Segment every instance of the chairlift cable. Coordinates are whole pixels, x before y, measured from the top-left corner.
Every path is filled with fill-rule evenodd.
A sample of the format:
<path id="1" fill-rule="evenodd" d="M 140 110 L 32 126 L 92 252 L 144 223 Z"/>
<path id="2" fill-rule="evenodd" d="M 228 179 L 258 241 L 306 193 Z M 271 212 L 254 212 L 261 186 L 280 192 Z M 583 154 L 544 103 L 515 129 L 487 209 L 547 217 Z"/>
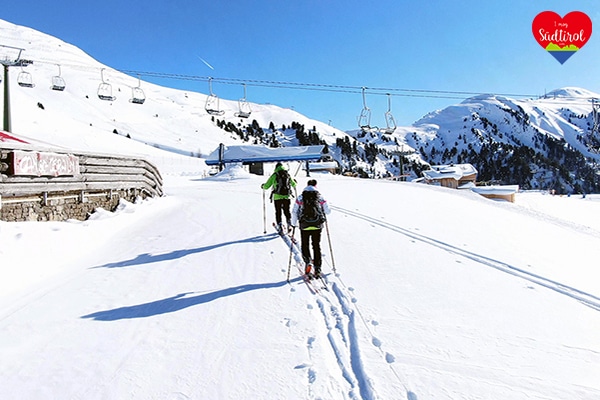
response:
<path id="1" fill-rule="evenodd" d="M 192 75 L 159 72 L 118 69 L 116 70 L 126 74 L 141 75 L 149 77 L 183 80 L 198 81 L 207 81 L 210 79 L 223 84 L 238 84 L 242 81 L 249 86 L 274 88 L 332 92 L 337 93 L 361 93 L 363 86 L 306 83 L 285 81 L 255 80 L 232 78 L 220 78 Z M 371 95 L 384 95 L 391 94 L 392 96 L 418 98 L 457 99 L 463 99 L 467 96 L 476 96 L 486 92 L 437 90 L 433 89 L 415 89 L 383 87 L 369 87 L 367 93 Z M 542 99 L 541 95 L 537 94 L 515 93 L 496 93 L 491 90 L 490 95 L 504 96 L 516 98 L 533 98 Z M 98 67 L 72 64 L 61 64 L 64 66 L 80 70 L 98 70 Z M 41 64 L 46 63 L 57 63 L 45 60 L 31 60 Z M 589 98 L 577 104 L 589 104 L 590 98 Z M 565 103 L 572 104 L 568 97 L 564 97 Z M 575 100 L 583 100 L 580 98 L 572 98 Z"/>

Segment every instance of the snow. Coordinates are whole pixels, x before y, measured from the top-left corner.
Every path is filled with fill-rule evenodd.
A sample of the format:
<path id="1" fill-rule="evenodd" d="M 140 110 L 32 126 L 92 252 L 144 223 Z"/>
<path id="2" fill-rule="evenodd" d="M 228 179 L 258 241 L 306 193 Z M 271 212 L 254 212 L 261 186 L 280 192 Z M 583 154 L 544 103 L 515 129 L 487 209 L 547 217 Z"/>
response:
<path id="1" fill-rule="evenodd" d="M 114 85 L 118 98 L 113 104 L 94 98 L 101 68 L 81 51 L 46 35 L 1 21 L 0 28 L 8 46 L 31 42 L 26 54 L 39 61 L 29 67 L 38 85 L 11 93 L 14 131 L 21 137 L 71 149 L 141 155 L 157 163 L 165 181 L 165 197 L 131 203 L 123 202 L 115 212 L 97 210 L 88 221 L 0 223 L 0 394 L 5 399 L 508 399 L 600 399 L 600 281 L 596 263 L 600 256 L 600 195 L 552 196 L 543 192 L 519 192 L 514 203 L 488 200 L 474 193 L 405 182 L 359 179 L 312 173 L 332 210 L 322 242 L 329 292 L 312 295 L 292 264 L 290 284 L 286 280 L 291 249 L 272 231 L 273 207 L 259 187 L 268 177 L 251 175 L 241 165 L 232 165 L 210 178 L 203 158 L 220 143 L 240 144 L 215 126 L 203 109 L 206 96 L 140 83 L 148 98 L 142 107 L 125 101 L 137 80 L 107 68 L 105 78 Z M 315 126 L 334 142 L 336 132 L 293 111 L 254 103 L 251 108 L 262 126 L 297 121 Z M 56 74 L 51 52 L 59 52 L 66 61 L 61 71 L 68 87 L 59 94 L 37 79 Z M 238 103 L 220 102 L 233 113 Z M 288 163 L 290 172 L 300 171 L 299 164 Z M 297 176 L 301 188 L 308 178 Z"/>
<path id="2" fill-rule="evenodd" d="M 58 39 L 32 29 L 12 24 L 0 19 L 0 33 L 2 45 L 24 48 L 22 58 L 33 60 L 24 70 L 32 76 L 35 86 L 31 89 L 16 85 L 21 68 L 10 67 L 12 132 L 28 142 L 46 143 L 75 150 L 143 156 L 160 165 L 169 164 L 169 170 L 176 171 L 183 167 L 190 173 L 209 170 L 203 160 L 190 161 L 190 157 L 206 157 L 222 143 L 228 146 L 243 144 L 237 135 L 221 129 L 205 109 L 207 94 L 162 87 L 124 74 L 91 58 L 81 50 Z M 241 123 L 250 124 L 254 120 L 265 129 L 272 123 L 278 127 L 295 121 L 309 128 L 315 127 L 327 143 L 332 144 L 345 133 L 324 123 L 310 119 L 293 110 L 271 105 L 251 103 L 252 115 L 246 120 L 234 116 L 239 110 L 238 100 L 220 99 L 219 104 L 225 114 L 214 118 L 237 126 Z M 64 91 L 50 90 L 52 77 L 58 74 L 57 64 L 61 64 L 61 76 L 67 85 Z M 99 100 L 98 91 L 103 81 L 111 86 L 115 101 Z M 143 105 L 129 102 L 137 85 L 145 92 L 146 99 Z M 0 57 L 17 57 L 4 48 L 0 48 Z M 174 157 L 162 150 L 183 156 Z M 0 95 L 0 105 L 4 101 Z"/>
<path id="3" fill-rule="evenodd" d="M 423 171 L 423 175 L 428 179 L 433 180 L 445 178 L 453 178 L 458 181 L 462 178 L 466 176 L 473 175 L 477 175 L 477 170 L 470 164 L 453 164 L 451 165 L 437 165 L 431 166 L 431 169 Z"/>
<path id="4" fill-rule="evenodd" d="M 493 202 L 472 193 L 403 182 L 361 180 L 318 174 L 319 187 L 333 209 L 328 222 L 333 253 L 323 237 L 329 291 L 313 296 L 292 267 L 290 284 L 286 282 L 289 248 L 270 228 L 265 235 L 260 184 L 267 178 L 251 175 L 234 165 L 212 178 L 166 176 L 166 197 L 131 204 L 125 203 L 114 213 L 99 210 L 90 220 L 42 223 L 0 223 L 0 261 L 3 271 L 0 302 L 0 385 L 5 398 L 35 399 L 40 398 L 208 398 L 473 399 L 504 398 L 518 399 L 597 398 L 600 392 L 597 376 L 600 363 L 600 286 L 594 261 L 600 257 L 600 222 L 597 218 L 600 202 L 597 195 L 562 197 L 533 192 L 518 193 L 516 204 Z M 272 205 L 267 202 L 267 225 L 273 220 Z"/>
<path id="5" fill-rule="evenodd" d="M 493 185 L 489 186 L 476 186 L 470 187 L 473 191 L 480 194 L 497 195 L 508 195 L 516 193 L 519 189 L 519 185 Z"/>
<path id="6" fill-rule="evenodd" d="M 224 146 L 222 160 L 219 158 L 220 149 L 218 148 L 209 155 L 206 159 L 207 165 L 218 165 L 220 161 L 224 163 L 239 162 L 268 162 L 298 160 L 312 160 L 321 158 L 324 146 L 320 145 L 314 146 L 293 146 L 289 147 L 273 148 L 262 145 L 247 145 L 243 146 Z"/>

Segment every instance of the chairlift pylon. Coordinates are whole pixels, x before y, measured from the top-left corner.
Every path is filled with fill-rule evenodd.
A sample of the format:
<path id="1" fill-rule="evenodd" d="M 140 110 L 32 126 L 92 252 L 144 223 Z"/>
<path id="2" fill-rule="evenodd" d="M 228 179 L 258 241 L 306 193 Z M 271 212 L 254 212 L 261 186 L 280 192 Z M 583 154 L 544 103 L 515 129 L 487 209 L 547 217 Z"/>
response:
<path id="1" fill-rule="evenodd" d="M 384 131 L 385 134 L 392 134 L 396 129 L 396 123 L 394 118 L 391 112 L 391 96 L 388 92 L 387 94 L 388 98 L 388 110 L 385 112 L 386 128 Z"/>
<path id="2" fill-rule="evenodd" d="M 64 91 L 66 85 L 64 80 L 61 76 L 61 69 L 60 65 L 57 64 L 58 68 L 58 75 L 52 77 L 52 82 L 51 89 L 53 90 L 60 91 Z"/>
<path id="3" fill-rule="evenodd" d="M 139 75 L 138 78 L 138 86 L 132 88 L 132 97 L 130 100 L 131 103 L 138 104 L 144 104 L 146 97 L 144 92 L 141 88 L 141 81 Z"/>
<path id="4" fill-rule="evenodd" d="M 104 80 L 103 72 L 105 68 L 101 68 L 101 78 L 102 82 L 100 84 L 98 88 L 97 94 L 98 96 L 101 100 L 112 101 L 116 99 L 116 97 L 112 95 L 112 85 L 108 83 Z"/>
<path id="5" fill-rule="evenodd" d="M 362 109 L 359 117 L 358 118 L 358 124 L 362 131 L 363 130 L 370 130 L 371 128 L 370 123 L 371 115 L 371 111 L 367 105 L 366 102 L 366 94 L 365 96 L 366 87 L 362 87 L 362 89 L 363 109 Z"/>
<path id="6" fill-rule="evenodd" d="M 600 133 L 600 123 L 599 119 L 600 103 L 598 99 L 592 98 L 592 109 L 593 123 L 592 132 L 595 133 Z"/>
<path id="7" fill-rule="evenodd" d="M 244 82 L 243 86 L 244 90 L 244 97 L 239 100 L 238 103 L 239 109 L 235 116 L 242 118 L 247 118 L 251 115 L 252 109 L 251 111 L 250 105 L 246 100 L 246 85 Z"/>
<path id="8" fill-rule="evenodd" d="M 218 97 L 212 92 L 212 77 L 209 77 L 209 95 L 206 100 L 205 109 L 209 115 L 215 115 L 219 116 L 225 114 L 224 110 L 221 110 L 219 106 L 220 101 Z"/>
<path id="9" fill-rule="evenodd" d="M 17 78 L 17 82 L 19 86 L 23 87 L 32 88 L 35 86 L 32 79 L 32 75 L 30 73 L 23 70 L 23 67 L 21 67 L 21 71 L 18 76 Z"/>

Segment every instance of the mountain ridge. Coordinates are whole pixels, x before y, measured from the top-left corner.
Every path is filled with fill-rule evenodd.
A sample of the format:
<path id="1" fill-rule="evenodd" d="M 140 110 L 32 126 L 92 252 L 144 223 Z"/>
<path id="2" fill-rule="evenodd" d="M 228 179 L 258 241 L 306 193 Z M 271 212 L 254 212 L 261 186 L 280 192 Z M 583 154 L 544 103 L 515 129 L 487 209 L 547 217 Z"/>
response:
<path id="1" fill-rule="evenodd" d="M 405 173 L 412 179 L 420 177 L 420 172 L 432 165 L 448 163 L 472 163 L 479 171 L 479 181 L 518 185 L 526 189 L 554 189 L 561 193 L 599 191 L 598 177 L 600 134 L 594 130 L 592 101 L 600 95 L 582 88 L 567 87 L 554 90 L 539 99 L 518 99 L 492 94 L 480 94 L 440 110 L 432 111 L 408 127 L 397 127 L 391 135 L 377 129 L 343 132 L 322 122 L 311 119 L 293 110 L 269 104 L 250 103 L 252 114 L 246 119 L 235 117 L 239 106 L 237 100 L 218 99 L 223 116 L 210 115 L 205 109 L 208 94 L 159 86 L 122 73 L 97 61 L 78 48 L 52 36 L 0 20 L 0 38 L 4 45 L 26 48 L 22 56 L 34 63 L 23 69 L 12 67 L 10 71 L 13 132 L 59 146 L 87 150 L 144 153 L 147 146 L 156 148 L 157 158 L 163 150 L 200 159 L 210 154 L 221 142 L 227 145 L 247 143 L 280 146 L 311 144 L 325 144 L 331 158 L 337 160 L 342 171 L 351 172 L 363 177 L 385 177 Z M 62 93 L 49 90 L 51 78 L 58 73 L 66 80 L 66 89 Z M 14 84 L 20 73 L 30 74 L 35 84 L 34 88 L 21 88 Z M 97 94 L 103 83 L 109 84 L 115 97 L 113 101 L 99 100 Z M 130 103 L 132 92 L 138 85 L 148 97 L 143 105 Z M 398 151 L 404 154 L 399 164 Z M 200 161 L 197 168 L 207 168 Z"/>

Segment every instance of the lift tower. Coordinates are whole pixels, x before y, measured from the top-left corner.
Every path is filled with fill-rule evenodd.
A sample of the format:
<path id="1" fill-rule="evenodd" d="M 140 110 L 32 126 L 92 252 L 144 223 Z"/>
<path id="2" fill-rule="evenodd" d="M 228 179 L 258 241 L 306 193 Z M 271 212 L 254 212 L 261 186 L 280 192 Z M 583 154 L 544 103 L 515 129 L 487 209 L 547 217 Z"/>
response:
<path id="1" fill-rule="evenodd" d="M 10 46 L 0 45 L 0 50 L 3 54 L 0 58 L 0 62 L 3 66 L 4 71 L 3 84 L 4 101 L 3 118 L 3 130 L 7 132 L 11 132 L 10 104 L 9 81 L 9 67 L 17 66 L 22 68 L 34 62 L 30 60 L 21 59 L 21 53 L 25 50 L 23 49 Z M 6 53 L 12 53 L 17 55 L 11 57 Z"/>

